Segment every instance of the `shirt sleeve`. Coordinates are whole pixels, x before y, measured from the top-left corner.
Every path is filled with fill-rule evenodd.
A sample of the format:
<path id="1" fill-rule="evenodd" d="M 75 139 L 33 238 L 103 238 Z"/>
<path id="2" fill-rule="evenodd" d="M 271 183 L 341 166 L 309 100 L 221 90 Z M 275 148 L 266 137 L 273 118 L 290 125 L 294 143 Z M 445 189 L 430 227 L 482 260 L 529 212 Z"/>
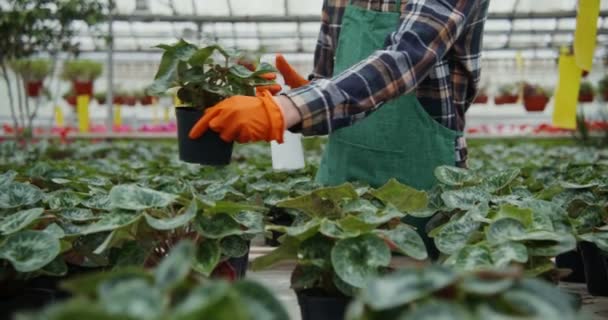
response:
<path id="1" fill-rule="evenodd" d="M 398 29 L 387 37 L 385 48 L 377 51 L 354 66 L 330 79 L 318 79 L 305 86 L 291 91 L 286 94 L 294 104 L 302 116 L 301 131 L 304 135 L 324 135 L 352 123 L 351 118 L 366 115 L 387 101 L 412 91 L 428 75 L 432 68 L 449 50 L 465 28 L 469 16 L 474 10 L 479 1 L 463 0 L 409 0 L 406 5 L 404 17 Z M 333 61 L 333 52 L 323 58 Z"/>
<path id="2" fill-rule="evenodd" d="M 314 54 L 314 66 L 312 74 L 309 75 L 309 80 L 313 80 L 327 78 L 331 78 L 333 71 L 333 66 L 335 51 L 335 45 L 332 39 L 332 23 L 330 13 L 331 9 L 326 0 L 324 0 L 322 10 L 320 31 L 318 37 Z"/>

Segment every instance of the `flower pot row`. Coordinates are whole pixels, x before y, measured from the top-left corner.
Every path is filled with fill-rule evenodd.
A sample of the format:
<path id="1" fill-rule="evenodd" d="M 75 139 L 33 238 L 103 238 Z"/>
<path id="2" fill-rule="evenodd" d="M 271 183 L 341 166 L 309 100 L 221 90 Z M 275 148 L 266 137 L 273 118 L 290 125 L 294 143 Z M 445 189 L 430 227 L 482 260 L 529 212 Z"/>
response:
<path id="1" fill-rule="evenodd" d="M 132 96 L 114 96 L 113 99 L 113 103 L 118 105 L 135 106 L 139 102 L 142 106 L 146 106 L 154 104 L 156 98 L 152 96 L 146 96 L 139 98 Z M 75 107 L 77 103 L 77 98 L 78 94 L 71 94 L 64 97 L 64 98 L 69 105 Z M 105 105 L 106 101 L 105 96 L 98 96 L 95 98 L 100 105 Z"/>

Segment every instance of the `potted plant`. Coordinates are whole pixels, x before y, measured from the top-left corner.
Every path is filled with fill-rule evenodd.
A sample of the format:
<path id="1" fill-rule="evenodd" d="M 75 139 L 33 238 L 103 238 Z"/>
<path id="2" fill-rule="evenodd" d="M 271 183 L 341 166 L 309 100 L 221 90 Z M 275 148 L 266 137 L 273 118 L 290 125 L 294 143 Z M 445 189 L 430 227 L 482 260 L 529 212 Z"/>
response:
<path id="1" fill-rule="evenodd" d="M 508 104 L 516 103 L 518 98 L 515 86 L 511 84 L 506 84 L 499 87 L 499 91 L 498 95 L 494 98 L 494 101 L 496 105 Z"/>
<path id="2" fill-rule="evenodd" d="M 488 100 L 487 89 L 486 87 L 481 87 L 479 90 L 479 91 L 473 102 L 475 104 L 487 104 Z"/>
<path id="3" fill-rule="evenodd" d="M 48 76 L 51 70 L 51 66 L 50 61 L 43 59 L 24 59 L 22 60 L 17 60 L 11 63 L 11 67 L 15 73 L 16 73 L 23 79 L 26 88 L 26 92 L 29 97 L 38 97 L 41 95 L 43 86 L 44 79 Z"/>
<path id="4" fill-rule="evenodd" d="M 103 73 L 103 64 L 89 60 L 73 60 L 65 62 L 62 74 L 63 79 L 72 82 L 73 88 L 76 95 L 84 95 L 93 96 L 93 82 Z"/>
<path id="5" fill-rule="evenodd" d="M 540 112 L 544 111 L 548 103 L 551 96 L 551 90 L 543 88 L 538 85 L 532 85 L 525 82 L 523 95 L 524 101 L 524 105 L 525 109 L 529 112 Z"/>
<path id="6" fill-rule="evenodd" d="M 599 81 L 598 86 L 598 92 L 601 97 L 602 97 L 604 101 L 608 101 L 608 75 L 606 76 L 605 76 Z"/>
<path id="7" fill-rule="evenodd" d="M 141 268 L 119 269 L 80 277 L 66 282 L 62 285 L 75 296 L 62 303 L 48 307 L 40 311 L 21 314 L 18 319 L 40 319 L 57 320 L 69 318 L 78 319 L 87 319 L 93 317 L 100 319 L 218 319 L 223 318 L 288 320 L 289 316 L 286 310 L 268 289 L 252 281 L 240 281 L 233 283 L 201 277 L 197 270 L 200 265 L 206 263 L 205 258 L 210 252 L 201 251 L 192 242 L 184 241 L 177 244 L 170 254 L 153 270 L 145 270 Z"/>
<path id="8" fill-rule="evenodd" d="M 594 87 L 592 83 L 588 81 L 582 81 L 580 85 L 578 101 L 584 103 L 593 102 L 595 91 Z"/>
<path id="9" fill-rule="evenodd" d="M 74 89 L 70 89 L 62 96 L 63 98 L 70 106 L 75 107 L 76 107 L 77 103 L 77 96 L 73 90 Z"/>
<path id="10" fill-rule="evenodd" d="M 99 105 L 105 105 L 107 97 L 107 93 L 104 91 L 100 91 L 102 92 L 96 92 L 94 96 L 97 101 Z"/>
<path id="11" fill-rule="evenodd" d="M 372 281 L 349 307 L 346 320 L 356 320 L 379 319 L 386 320 L 409 319 L 545 319 L 568 320 L 586 319 L 580 310 L 580 304 L 569 295 L 553 285 L 534 279 L 525 278 L 517 269 L 456 272 L 441 266 L 434 266 L 427 268 L 408 268 Z"/>
<path id="12" fill-rule="evenodd" d="M 142 106 L 148 106 L 154 104 L 156 100 L 156 97 L 148 94 L 147 93 L 145 90 L 141 90 L 137 92 L 136 91 L 135 95 L 137 99 Z"/>
<path id="13" fill-rule="evenodd" d="M 138 99 L 135 92 L 130 91 L 125 91 L 121 93 L 122 103 L 123 105 L 130 106 L 135 106 L 137 103 Z"/>
<path id="14" fill-rule="evenodd" d="M 350 184 L 327 188 L 321 188 L 303 196 L 279 202 L 278 207 L 298 210 L 304 217 L 290 226 L 267 226 L 266 230 L 277 230 L 285 233 L 280 246 L 268 254 L 258 258 L 252 262 L 252 269 L 256 271 L 286 260 L 295 260 L 296 264 L 291 277 L 291 287 L 296 292 L 303 320 L 343 319 L 346 305 L 367 282 L 373 276 L 391 271 L 392 251 L 397 252 L 417 260 L 427 260 L 427 253 L 423 240 L 415 229 L 403 223 L 401 219 L 409 212 L 413 212 L 425 206 L 427 200 L 426 194 L 391 180 L 384 186 L 376 190 L 360 190 L 362 195 Z"/>
<path id="15" fill-rule="evenodd" d="M 214 130 L 207 131 L 201 138 L 193 140 L 188 137 L 189 131 L 202 116 L 205 108 L 213 106 L 225 98 L 235 95 L 255 95 L 255 86 L 275 83 L 264 79 L 261 75 L 276 71 L 273 67 L 266 63 L 257 63 L 254 72 L 239 64 L 239 53 L 231 54 L 218 45 L 213 45 L 201 48 L 182 40 L 175 44 L 158 46 L 164 51 L 160 65 L 153 84 L 148 88 L 148 92 L 153 95 L 159 95 L 174 87 L 179 87 L 177 94 L 183 105 L 175 107 L 178 126 L 178 142 L 180 159 L 187 162 L 211 165 L 227 165 L 230 161 L 233 143 L 224 142 Z"/>
<path id="16" fill-rule="evenodd" d="M 576 249 L 577 240 L 566 212 L 559 204 L 533 197 L 531 193 L 526 193 L 522 196 L 511 194 L 513 189 L 522 188 L 522 179 L 527 174 L 518 169 L 503 169 L 491 174 L 480 175 L 471 170 L 447 166 L 440 166 L 435 171 L 435 175 L 440 183 L 440 188 L 436 196 L 430 195 L 434 200 L 428 209 L 437 219 L 429 223 L 432 229 L 429 233 L 442 255 L 443 264 L 461 270 L 491 267 L 502 268 L 513 266 L 523 269 L 527 276 L 540 277 L 555 281 L 562 276 L 561 271 L 556 269 L 551 258 Z"/>

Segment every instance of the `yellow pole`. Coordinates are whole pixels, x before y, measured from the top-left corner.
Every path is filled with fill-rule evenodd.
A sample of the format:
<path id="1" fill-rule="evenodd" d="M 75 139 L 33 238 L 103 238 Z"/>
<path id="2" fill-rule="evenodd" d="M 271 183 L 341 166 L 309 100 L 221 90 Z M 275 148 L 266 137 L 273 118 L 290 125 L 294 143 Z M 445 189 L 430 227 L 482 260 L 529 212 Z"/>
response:
<path id="1" fill-rule="evenodd" d="M 90 127 L 89 110 L 89 105 L 90 97 L 87 95 L 81 95 L 77 97 L 77 115 L 79 127 L 79 132 L 88 132 Z"/>

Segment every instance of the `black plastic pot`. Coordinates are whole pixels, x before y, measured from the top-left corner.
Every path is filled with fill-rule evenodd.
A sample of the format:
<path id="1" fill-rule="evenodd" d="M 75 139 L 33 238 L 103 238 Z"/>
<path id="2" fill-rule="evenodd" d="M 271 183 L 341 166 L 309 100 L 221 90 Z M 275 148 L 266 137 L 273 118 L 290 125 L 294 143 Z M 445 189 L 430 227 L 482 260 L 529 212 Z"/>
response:
<path id="1" fill-rule="evenodd" d="M 329 296 L 318 290 L 312 289 L 296 291 L 299 307 L 300 305 L 301 316 L 302 320 L 340 320 L 344 319 L 346 308 L 351 299 L 343 296 Z"/>
<path id="2" fill-rule="evenodd" d="M 564 282 L 581 283 L 585 283 L 585 274 L 583 261 L 581 255 L 579 251 L 573 250 L 574 251 L 567 252 L 556 257 L 556 267 L 560 269 L 570 269 L 572 272 L 566 277 L 559 280 Z"/>
<path id="3" fill-rule="evenodd" d="M 248 270 L 250 247 L 250 241 L 248 241 L 248 246 L 247 253 L 241 257 L 231 258 L 228 259 L 228 263 L 232 266 L 236 273 L 237 279 L 242 279 L 246 276 L 247 268 Z"/>
<path id="4" fill-rule="evenodd" d="M 592 296 L 608 296 L 608 269 L 607 254 L 598 248 L 595 244 L 588 242 L 579 242 L 579 249 L 583 260 L 586 280 L 588 291 Z"/>
<path id="5" fill-rule="evenodd" d="M 199 108 L 183 107 L 176 107 L 176 114 L 178 130 L 178 143 L 180 160 L 191 163 L 206 165 L 229 165 L 232 155 L 233 143 L 227 143 L 220 138 L 219 134 L 212 130 L 209 130 L 198 139 L 190 139 L 188 135 L 191 129 L 204 113 Z"/>
<path id="6" fill-rule="evenodd" d="M 268 219 L 271 224 L 283 226 L 292 226 L 294 219 L 294 217 L 286 212 L 283 208 L 278 208 L 273 206 L 270 210 L 268 215 Z M 285 233 L 277 231 L 271 230 L 271 238 L 265 237 L 265 243 L 267 246 L 276 247 L 280 246 L 279 238 Z"/>

